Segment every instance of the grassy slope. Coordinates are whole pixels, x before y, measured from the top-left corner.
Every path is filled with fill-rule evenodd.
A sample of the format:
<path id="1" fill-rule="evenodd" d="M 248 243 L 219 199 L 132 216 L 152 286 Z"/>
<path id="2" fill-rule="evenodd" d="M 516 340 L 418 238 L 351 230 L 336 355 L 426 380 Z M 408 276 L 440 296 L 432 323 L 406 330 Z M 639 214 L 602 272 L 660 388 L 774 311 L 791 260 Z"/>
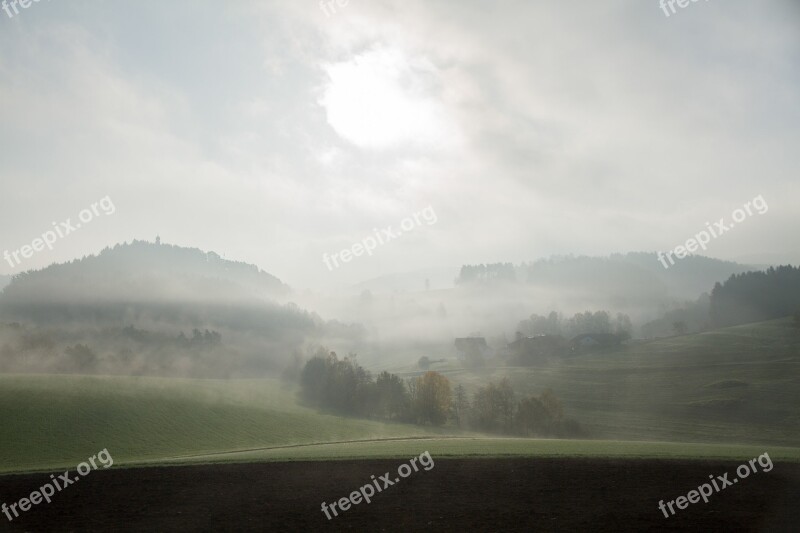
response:
<path id="1" fill-rule="evenodd" d="M 324 415 L 296 405 L 293 394 L 271 380 L 236 381 L 176 380 L 148 378 L 53 376 L 0 376 L 0 471 L 19 471 L 74 465 L 106 447 L 117 464 L 188 455 L 296 444 L 422 435 L 434 435 L 439 433 L 412 425 L 389 424 Z"/>
<path id="2" fill-rule="evenodd" d="M 130 464 L 352 457 L 404 457 L 427 450 L 436 455 L 574 455 L 747 458 L 768 451 L 775 458 L 798 460 L 800 450 L 778 447 L 800 445 L 800 335 L 782 320 L 704 334 L 663 340 L 631 346 L 614 353 L 581 356 L 547 368 L 504 368 L 475 373 L 452 370 L 449 376 L 473 388 L 491 378 L 508 375 L 518 391 L 538 392 L 551 386 L 565 401 L 569 414 L 579 419 L 597 438 L 648 441 L 664 440 L 715 443 L 719 445 L 597 441 L 541 441 L 518 439 L 442 439 L 440 433 L 414 426 L 330 417 L 296 405 L 293 394 L 271 380 L 229 381 L 112 377 L 39 376 L 0 376 L 0 472 L 69 468 L 105 447 L 115 459 L 115 465 Z M 398 440 L 305 446 L 316 443 L 389 439 Z M 437 437 L 432 440 L 410 440 L 406 437 Z M 735 442 L 755 445 L 750 447 L 734 446 Z"/>
<path id="3" fill-rule="evenodd" d="M 488 380 L 508 377 L 518 393 L 539 393 L 546 388 L 552 388 L 565 404 L 568 415 L 577 419 L 591 431 L 593 437 L 606 439 L 765 444 L 800 446 L 800 331 L 784 319 L 699 334 L 630 345 L 614 352 L 599 353 L 567 358 L 563 363 L 534 368 L 497 368 L 479 372 L 445 371 L 454 382 L 462 382 L 470 392 Z"/>

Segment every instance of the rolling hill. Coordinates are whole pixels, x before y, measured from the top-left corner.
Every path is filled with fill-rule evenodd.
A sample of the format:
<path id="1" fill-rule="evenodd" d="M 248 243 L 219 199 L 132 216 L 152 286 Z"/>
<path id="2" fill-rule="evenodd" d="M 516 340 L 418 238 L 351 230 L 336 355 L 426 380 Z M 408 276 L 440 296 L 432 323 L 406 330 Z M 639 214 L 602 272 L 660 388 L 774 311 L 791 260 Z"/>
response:
<path id="1" fill-rule="evenodd" d="M 442 433 L 417 426 L 384 423 L 326 415 L 297 405 L 291 392 L 273 380 L 205 380 L 88 376 L 27 376 L 1 375 L 0 380 L 0 421 L 3 426 L 3 437 L 0 441 L 0 471 L 37 470 L 74 465 L 88 455 L 107 448 L 117 464 L 136 462 L 161 461 L 189 456 L 249 449 L 315 443 L 433 435 Z"/>
<path id="2" fill-rule="evenodd" d="M 361 335 L 361 327 L 326 320 L 289 302 L 280 303 L 292 293 L 287 285 L 253 265 L 226 260 L 211 252 L 165 244 L 134 241 L 105 249 L 97 255 L 16 275 L 0 294 L 0 371 L 168 376 L 210 378 L 275 376 L 281 372 L 296 350 L 302 350 L 306 342 L 321 342 L 331 336 L 351 343 Z"/>
<path id="3" fill-rule="evenodd" d="M 568 357 L 554 364 L 538 367 L 504 367 L 472 372 L 458 369 L 440 370 L 471 391 L 491 379 L 509 378 L 517 394 L 537 394 L 550 387 L 564 403 L 568 413 L 590 430 L 593 438 L 692 442 L 768 444 L 800 446 L 800 332 L 790 318 L 776 320 L 722 329 L 704 333 L 630 344 L 617 350 Z"/>
<path id="4" fill-rule="evenodd" d="M 576 441 L 501 438 L 462 433 L 452 428 L 437 429 L 346 418 L 319 413 L 296 404 L 294 393 L 276 380 L 203 380 L 96 376 L 0 375 L 0 416 L 4 437 L 0 442 L 0 472 L 25 471 L 67 467 L 106 447 L 119 465 L 403 456 L 426 448 L 440 456 L 503 456 L 507 455 L 742 458 L 764 449 L 786 460 L 800 460 L 800 412 L 800 334 L 788 319 L 736 327 L 714 332 L 632 345 L 615 352 L 580 355 L 545 368 L 497 368 L 476 372 L 443 368 L 454 382 L 463 383 L 472 390 L 490 380 L 508 376 L 519 395 L 553 387 L 569 413 L 591 431 L 592 440 Z"/>

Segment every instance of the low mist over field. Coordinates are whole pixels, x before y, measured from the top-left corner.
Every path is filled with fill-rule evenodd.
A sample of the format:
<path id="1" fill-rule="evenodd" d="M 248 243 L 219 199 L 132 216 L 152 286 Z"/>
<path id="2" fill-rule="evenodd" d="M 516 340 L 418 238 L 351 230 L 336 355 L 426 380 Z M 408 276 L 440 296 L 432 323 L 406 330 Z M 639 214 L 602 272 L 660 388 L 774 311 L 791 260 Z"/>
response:
<path id="1" fill-rule="evenodd" d="M 715 281 L 749 269 L 745 265 L 691 256 L 678 269 L 663 270 L 654 259 L 654 254 L 641 253 L 603 257 L 559 257 L 522 264 L 465 265 L 437 288 L 425 272 L 407 274 L 400 289 L 398 277 L 322 292 L 294 289 L 255 266 L 223 259 L 216 253 L 153 242 L 137 241 L 108 247 L 97 255 L 16 276 L 0 296 L 0 316 L 6 324 L 2 334 L 9 356 L 2 363 L 18 371 L 89 371 L 103 373 L 232 377 L 249 375 L 276 376 L 299 356 L 319 345 L 359 354 L 373 366 L 399 363 L 399 353 L 454 357 L 454 337 L 488 337 L 496 348 L 504 348 L 519 333 L 538 334 L 530 316 L 557 313 L 564 321 L 587 310 L 607 315 L 607 320 L 592 330 L 573 329 L 572 334 L 626 331 L 633 339 L 669 335 L 673 324 L 662 324 L 668 311 L 690 314 L 682 306 L 703 308 L 702 323 L 690 324 L 695 331 L 710 328 L 708 295 Z M 506 278 L 470 274 L 473 269 L 506 270 Z"/>
<path id="2" fill-rule="evenodd" d="M 800 192 L 800 61 L 800 4 L 792 0 L 706 2 L 670 0 L 592 2 L 397 0 L 101 2 L 0 1 L 0 366 L 0 530 L 39 531 L 355 530 L 450 531 L 798 530 L 800 523 Z"/>

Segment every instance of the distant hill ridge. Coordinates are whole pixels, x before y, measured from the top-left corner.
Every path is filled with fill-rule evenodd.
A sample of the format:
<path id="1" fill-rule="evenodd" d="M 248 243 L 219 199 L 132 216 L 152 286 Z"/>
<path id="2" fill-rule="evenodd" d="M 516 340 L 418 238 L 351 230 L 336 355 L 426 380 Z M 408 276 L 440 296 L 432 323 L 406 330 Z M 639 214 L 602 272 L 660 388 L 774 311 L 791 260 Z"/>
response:
<path id="1" fill-rule="evenodd" d="M 16 275 L 0 295 L 0 303 L 33 303 L 119 301 L 227 301 L 233 299 L 273 298 L 289 293 L 290 289 L 276 277 L 250 264 L 222 259 L 218 254 L 180 246 L 135 240 L 104 249 L 98 254 Z"/>
<path id="2" fill-rule="evenodd" d="M 322 339 L 328 334 L 341 339 L 357 338 L 361 333 L 361 328 L 324 319 L 291 303 L 280 303 L 291 290 L 274 276 L 246 263 L 223 260 L 216 253 L 166 244 L 135 241 L 107 248 L 98 254 L 17 275 L 0 295 L 0 372 L 101 373 L 131 375 L 160 375 L 202 377 L 261 376 L 278 373 L 308 339 Z"/>
<path id="3" fill-rule="evenodd" d="M 481 265 L 463 265 L 459 274 L 458 283 L 463 285 L 498 280 L 574 290 L 579 290 L 600 294 L 621 294 L 635 292 L 640 296 L 662 297 L 668 295 L 677 298 L 695 298 L 704 292 L 710 292 L 716 282 L 728 279 L 731 275 L 743 273 L 754 269 L 750 266 L 696 255 L 686 257 L 667 269 L 659 262 L 655 253 L 643 252 L 632 252 L 601 257 L 579 256 L 555 256 L 523 264 L 500 263 Z"/>

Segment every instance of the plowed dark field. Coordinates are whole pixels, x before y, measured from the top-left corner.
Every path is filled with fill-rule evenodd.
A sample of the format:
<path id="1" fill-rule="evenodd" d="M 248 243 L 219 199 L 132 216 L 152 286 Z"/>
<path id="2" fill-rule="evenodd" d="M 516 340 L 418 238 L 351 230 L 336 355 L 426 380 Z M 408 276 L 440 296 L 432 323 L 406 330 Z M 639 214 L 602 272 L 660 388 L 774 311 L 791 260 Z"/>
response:
<path id="1" fill-rule="evenodd" d="M 657 506 L 659 500 L 673 500 L 707 481 L 710 474 L 736 473 L 737 462 L 575 459 L 435 459 L 435 468 L 418 471 L 376 495 L 370 505 L 363 502 L 328 520 L 321 510 L 321 503 L 336 501 L 388 471 L 394 481 L 401 460 L 271 463 L 97 470 L 55 495 L 51 504 L 41 503 L 11 522 L 0 514 L 0 531 L 318 531 L 337 530 L 374 531 L 732 531 L 800 531 L 800 464 L 776 464 L 771 472 L 758 472 L 711 496 L 708 505 L 700 501 L 666 519 Z M 25 497 L 49 480 L 49 474 L 29 474 L 0 477 L 0 501 L 9 504 Z"/>

